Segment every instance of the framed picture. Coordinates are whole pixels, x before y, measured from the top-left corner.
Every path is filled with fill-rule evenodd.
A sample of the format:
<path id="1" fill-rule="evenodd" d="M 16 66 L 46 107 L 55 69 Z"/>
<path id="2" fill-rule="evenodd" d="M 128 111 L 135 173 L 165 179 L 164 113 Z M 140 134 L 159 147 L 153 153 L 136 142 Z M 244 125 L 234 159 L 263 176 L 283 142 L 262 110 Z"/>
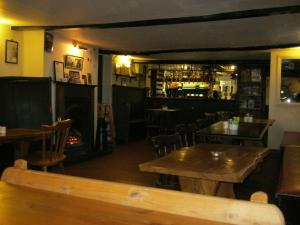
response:
<path id="1" fill-rule="evenodd" d="M 251 72 L 251 81 L 256 82 L 260 82 L 261 80 L 261 70 L 259 69 L 252 69 Z"/>
<path id="2" fill-rule="evenodd" d="M 10 63 L 17 64 L 18 62 L 18 42 L 10 40 L 6 40 L 6 46 L 5 57 L 5 61 L 6 63 Z"/>
<path id="3" fill-rule="evenodd" d="M 83 83 L 83 84 L 87 84 L 87 75 L 83 75 L 81 76 Z"/>
<path id="4" fill-rule="evenodd" d="M 45 32 L 44 47 L 45 51 L 48 52 L 52 52 L 53 50 L 53 41 L 54 39 L 53 34 L 49 33 L 50 32 Z"/>
<path id="5" fill-rule="evenodd" d="M 55 81 L 63 81 L 64 75 L 64 64 L 63 62 L 55 61 L 54 62 L 54 69 Z"/>
<path id="6" fill-rule="evenodd" d="M 81 82 L 80 78 L 80 74 L 79 71 L 74 71 L 70 70 L 69 73 L 69 82 L 71 83 L 80 84 Z"/>
<path id="7" fill-rule="evenodd" d="M 83 66 L 83 58 L 81 57 L 74 56 L 70 55 L 66 55 L 65 58 L 65 68 L 80 70 L 82 70 Z"/>

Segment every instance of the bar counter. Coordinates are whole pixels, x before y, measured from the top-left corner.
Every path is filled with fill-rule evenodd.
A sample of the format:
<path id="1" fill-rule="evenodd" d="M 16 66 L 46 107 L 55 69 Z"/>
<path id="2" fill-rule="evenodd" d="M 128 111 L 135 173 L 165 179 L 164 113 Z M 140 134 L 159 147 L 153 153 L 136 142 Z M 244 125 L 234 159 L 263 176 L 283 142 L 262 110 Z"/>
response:
<path id="1" fill-rule="evenodd" d="M 180 122 L 193 122 L 197 119 L 201 117 L 204 113 L 209 112 L 227 111 L 237 113 L 238 111 L 238 104 L 236 100 L 227 100 L 217 99 L 199 98 L 195 97 L 187 98 L 177 97 L 179 98 L 171 97 L 173 98 L 161 97 L 147 97 L 146 102 L 146 108 L 161 108 L 162 106 L 166 106 L 169 108 L 175 108 L 180 110 L 179 114 L 179 118 Z"/>

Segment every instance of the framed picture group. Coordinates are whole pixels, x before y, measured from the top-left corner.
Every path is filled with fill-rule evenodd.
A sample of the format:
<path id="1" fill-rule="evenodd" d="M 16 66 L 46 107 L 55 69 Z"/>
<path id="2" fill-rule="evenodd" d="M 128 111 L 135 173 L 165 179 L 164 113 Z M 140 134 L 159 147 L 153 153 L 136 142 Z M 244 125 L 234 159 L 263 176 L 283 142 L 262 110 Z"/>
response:
<path id="1" fill-rule="evenodd" d="M 80 76 L 80 72 L 79 71 L 71 70 L 69 72 L 69 82 L 71 83 L 80 84 L 81 82 Z"/>
<path id="2" fill-rule="evenodd" d="M 70 62 L 65 61 L 65 62 L 56 61 L 52 62 L 54 63 L 54 76 L 55 81 L 68 82 L 68 83 L 81 84 L 92 84 L 92 77 L 91 73 L 86 74 L 81 74 L 81 72 L 74 68 L 79 68 L 79 64 L 82 66 L 83 64 L 83 58 L 79 57 L 76 57 L 82 59 L 82 62 L 78 63 L 76 65 Z M 69 55 L 67 55 L 66 57 L 66 61 L 67 59 Z M 68 72 L 65 71 L 65 69 L 68 69 Z M 77 62 L 76 60 L 73 62 Z"/>

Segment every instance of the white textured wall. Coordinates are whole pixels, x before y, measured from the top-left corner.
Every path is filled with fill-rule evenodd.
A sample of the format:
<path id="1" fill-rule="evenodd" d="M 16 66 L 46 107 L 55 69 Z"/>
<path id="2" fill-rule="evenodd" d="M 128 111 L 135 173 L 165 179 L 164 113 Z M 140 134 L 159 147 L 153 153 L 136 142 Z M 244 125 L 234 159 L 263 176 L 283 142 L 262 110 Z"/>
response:
<path id="1" fill-rule="evenodd" d="M 281 82 L 281 58 L 296 58 L 300 59 L 300 48 L 292 48 L 294 49 L 278 50 L 273 50 L 271 53 L 271 62 L 269 96 L 269 118 L 276 120 L 273 126 L 269 130 L 269 140 L 268 144 L 269 148 L 275 149 L 279 149 L 281 140 L 283 135 L 284 131 L 300 131 L 300 103 L 281 103 L 279 97 Z"/>
<path id="2" fill-rule="evenodd" d="M 53 61 L 57 61 L 64 62 L 64 56 L 67 54 L 74 55 L 71 48 L 72 46 L 72 40 L 66 38 L 57 33 L 53 32 L 54 38 L 54 42 L 53 46 L 54 48 L 53 52 L 49 53 L 50 52 L 45 52 L 44 59 L 44 73 L 46 77 L 51 77 L 54 81 L 54 70 Z M 80 50 L 77 55 L 84 58 L 83 68 L 80 72 L 81 76 L 83 74 L 92 73 L 92 84 L 97 85 L 98 81 L 98 50 L 96 47 L 85 45 L 89 49 L 86 51 Z M 52 87 L 52 101 L 53 119 L 55 122 L 56 118 L 55 111 L 56 111 L 55 106 L 55 85 L 53 82 Z M 97 105 L 97 98 L 98 92 L 96 86 L 95 91 L 95 111 L 94 124 L 96 129 Z M 65 69 L 65 72 L 68 73 L 69 69 Z"/>
<path id="3" fill-rule="evenodd" d="M 10 26 L 8 25 L 0 24 L 0 76 L 20 76 L 22 75 L 23 63 L 22 59 L 23 53 L 23 32 L 12 31 Z M 5 50 L 6 40 L 13 40 L 18 42 L 18 50 L 19 48 L 18 55 L 19 53 L 18 60 L 18 64 L 15 64 L 5 63 Z"/>

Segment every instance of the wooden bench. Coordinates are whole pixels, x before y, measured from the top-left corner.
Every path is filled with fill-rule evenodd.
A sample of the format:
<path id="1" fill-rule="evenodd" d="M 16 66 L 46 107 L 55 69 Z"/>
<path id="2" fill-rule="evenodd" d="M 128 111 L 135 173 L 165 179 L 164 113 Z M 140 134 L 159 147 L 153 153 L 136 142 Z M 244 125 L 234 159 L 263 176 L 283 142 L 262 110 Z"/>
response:
<path id="1" fill-rule="evenodd" d="M 277 187 L 276 197 L 278 200 L 279 207 L 282 209 L 286 219 L 286 221 L 291 222 L 291 224 L 295 224 L 300 222 L 299 216 L 300 200 L 300 132 L 292 132 L 286 131 L 283 136 L 282 143 L 281 141 L 282 160 L 278 188 Z"/>
<path id="2" fill-rule="evenodd" d="M 291 196 L 298 197 L 300 200 L 300 146 L 286 146 L 284 149 L 282 165 L 277 194 L 277 195 L 281 197 L 284 196 Z"/>
<path id="3" fill-rule="evenodd" d="M 285 131 L 283 135 L 282 141 L 281 142 L 281 146 L 280 146 L 282 150 L 287 146 L 293 145 L 296 146 L 300 146 L 300 132 L 289 131 Z"/>
<path id="4" fill-rule="evenodd" d="M 283 157 L 281 168 L 281 172 L 279 182 L 277 193 L 278 196 L 289 196 L 287 195 L 296 196 L 300 196 L 300 132 L 295 132 L 285 131 L 283 137 L 281 144 L 281 148 Z"/>
<path id="5" fill-rule="evenodd" d="M 109 182 L 28 170 L 24 161 L 17 161 L 17 165 L 4 171 L 0 185 L 0 197 L 1 201 L 0 220 L 2 224 L 26 225 L 33 224 L 43 224 L 50 219 L 52 225 L 64 225 L 100 224 L 133 225 L 152 224 L 163 225 L 172 224 L 177 225 L 181 224 L 198 225 L 227 225 L 231 224 L 240 225 L 266 224 L 271 225 L 284 225 L 284 220 L 281 211 L 274 205 L 263 203 L 265 197 L 261 198 L 259 194 L 252 197 L 258 202 L 243 201 L 188 193 Z"/>

